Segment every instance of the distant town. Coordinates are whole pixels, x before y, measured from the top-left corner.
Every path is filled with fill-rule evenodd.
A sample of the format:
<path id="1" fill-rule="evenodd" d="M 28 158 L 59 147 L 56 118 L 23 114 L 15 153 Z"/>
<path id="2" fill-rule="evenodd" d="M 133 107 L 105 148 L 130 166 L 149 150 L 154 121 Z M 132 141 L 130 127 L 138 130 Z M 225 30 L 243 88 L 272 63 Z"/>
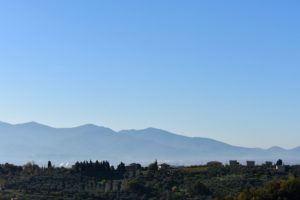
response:
<path id="1" fill-rule="evenodd" d="M 281 197 L 290 193 L 294 196 L 300 192 L 297 191 L 285 191 L 286 184 L 290 184 L 297 187 L 300 182 L 300 165 L 285 165 L 281 158 L 274 162 L 268 161 L 257 166 L 255 161 L 247 161 L 244 166 L 236 160 L 229 160 L 227 165 L 217 161 L 211 161 L 204 165 L 182 166 L 174 166 L 156 161 L 145 167 L 137 163 L 126 165 L 121 162 L 118 166 L 113 166 L 107 161 L 90 161 L 76 162 L 71 168 L 60 167 L 56 167 L 49 161 L 46 166 L 42 167 L 31 162 L 21 166 L 14 165 L 8 163 L 0 165 L 0 199 L 9 199 L 13 200 L 22 199 L 102 199 L 110 200 L 117 199 L 209 199 L 239 199 L 240 196 L 245 195 L 249 197 L 257 197 L 266 193 L 260 193 L 261 190 L 270 189 L 269 193 Z M 275 183 L 284 192 L 276 194 L 271 189 Z"/>

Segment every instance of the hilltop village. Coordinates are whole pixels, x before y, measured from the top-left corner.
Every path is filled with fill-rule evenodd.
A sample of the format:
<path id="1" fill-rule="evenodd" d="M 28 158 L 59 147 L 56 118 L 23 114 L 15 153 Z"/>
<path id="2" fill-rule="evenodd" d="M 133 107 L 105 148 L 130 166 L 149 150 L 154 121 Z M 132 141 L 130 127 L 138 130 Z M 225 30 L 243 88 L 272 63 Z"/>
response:
<path id="1" fill-rule="evenodd" d="M 258 198 L 265 199 L 272 199 L 285 198 L 290 195 L 291 199 L 299 199 L 300 183 L 299 179 L 300 175 L 300 166 L 294 165 L 295 166 L 285 165 L 281 159 L 274 163 L 268 161 L 263 164 L 258 165 L 253 161 L 247 161 L 244 166 L 236 160 L 230 160 L 227 165 L 217 161 L 211 161 L 204 165 L 188 166 L 173 166 L 163 163 L 160 164 L 156 161 L 145 167 L 135 163 L 127 165 L 121 163 L 115 167 L 111 165 L 107 161 L 95 162 L 89 161 L 77 162 L 70 168 L 56 167 L 49 161 L 47 167 L 41 167 L 33 163 L 29 163 L 23 166 L 17 166 L 7 163 L 0 166 L 0 199 L 79 199 L 101 199 L 105 200 L 114 199 L 163 199 L 171 200 L 194 199 L 246 199 Z"/>

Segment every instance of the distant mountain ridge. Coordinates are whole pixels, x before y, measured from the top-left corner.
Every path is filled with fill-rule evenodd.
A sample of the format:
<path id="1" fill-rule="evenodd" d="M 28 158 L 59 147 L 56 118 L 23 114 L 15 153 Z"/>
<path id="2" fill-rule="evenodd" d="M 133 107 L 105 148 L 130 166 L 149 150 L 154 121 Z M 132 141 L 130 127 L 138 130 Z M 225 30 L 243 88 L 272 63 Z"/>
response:
<path id="1" fill-rule="evenodd" d="M 0 163 L 7 162 L 21 164 L 30 161 L 34 161 L 38 163 L 46 163 L 49 159 L 56 163 L 72 163 L 78 160 L 107 160 L 115 164 L 121 161 L 128 163 L 134 162 L 147 163 L 151 162 L 156 159 L 161 162 L 167 162 L 173 164 L 198 164 L 213 160 L 217 160 L 225 162 L 231 159 L 235 159 L 244 162 L 247 160 L 254 160 L 261 162 L 268 160 L 274 161 L 280 158 L 289 163 L 300 163 L 300 146 L 289 150 L 278 147 L 273 147 L 268 149 L 239 147 L 231 145 L 215 140 L 207 138 L 183 136 L 159 129 L 153 128 L 149 128 L 141 130 L 124 130 L 117 132 L 105 127 L 88 124 L 72 128 L 55 128 L 34 122 L 13 125 L 8 123 L 0 122 Z"/>

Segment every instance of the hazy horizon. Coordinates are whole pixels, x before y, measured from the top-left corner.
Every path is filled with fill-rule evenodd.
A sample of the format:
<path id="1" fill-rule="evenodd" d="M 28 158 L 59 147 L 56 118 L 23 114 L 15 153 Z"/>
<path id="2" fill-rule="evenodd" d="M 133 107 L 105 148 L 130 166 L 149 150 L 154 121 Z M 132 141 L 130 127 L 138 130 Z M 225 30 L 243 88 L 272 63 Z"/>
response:
<path id="1" fill-rule="evenodd" d="M 156 129 L 169 132 L 169 133 L 193 138 L 193 137 L 206 138 L 214 140 L 221 142 L 223 142 L 227 144 L 239 147 L 254 148 L 268 149 L 275 148 L 279 147 L 287 150 L 295 149 L 300 147 L 300 145 L 299 145 L 292 147 L 283 147 L 275 144 L 272 146 L 267 147 L 251 146 L 244 146 L 237 144 L 232 144 L 228 143 L 225 141 L 218 140 L 214 138 L 206 137 L 200 135 L 198 136 L 191 136 L 185 133 L 173 132 L 169 130 L 165 130 L 158 127 L 153 127 L 151 126 L 138 129 L 134 128 L 122 129 L 117 130 L 110 127 L 106 126 L 102 124 L 87 123 L 85 124 L 79 124 L 72 126 L 54 126 L 36 121 L 32 121 L 16 123 L 12 123 L 1 121 L 0 122 L 1 123 L 8 124 L 14 126 L 24 125 L 29 124 L 41 125 L 52 128 L 57 129 L 68 129 L 81 127 L 85 126 L 89 126 L 89 125 L 93 126 L 102 127 L 110 129 L 115 132 L 119 132 L 131 130 L 139 130 Z"/>
<path id="2" fill-rule="evenodd" d="M 14 123 L 33 121 L 56 127 L 70 127 L 90 123 L 112 128 L 113 130 L 138 129 L 153 127 L 189 136 L 210 138 L 238 146 L 268 148 L 272 146 L 280 146 L 289 149 L 300 145 L 300 70 L 299 66 L 300 62 L 300 28 L 297 24 L 300 17 L 298 1 L 253 1 L 249 2 L 233 1 L 165 1 L 88 1 L 31 1 L 2 1 L 0 8 L 0 45 L 0 121 Z"/>

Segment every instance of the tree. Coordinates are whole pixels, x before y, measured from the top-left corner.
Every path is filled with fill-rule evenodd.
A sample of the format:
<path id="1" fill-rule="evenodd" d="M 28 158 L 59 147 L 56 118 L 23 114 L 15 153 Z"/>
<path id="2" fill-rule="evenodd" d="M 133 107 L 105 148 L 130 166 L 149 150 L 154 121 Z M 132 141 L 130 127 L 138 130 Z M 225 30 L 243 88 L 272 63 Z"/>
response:
<path id="1" fill-rule="evenodd" d="M 38 165 L 37 165 L 33 162 L 29 162 L 23 166 L 23 173 L 27 175 L 33 175 L 38 173 L 39 169 L 40 169 Z"/>
<path id="2" fill-rule="evenodd" d="M 52 168 L 52 164 L 51 161 L 48 161 L 48 169 Z"/>
<path id="3" fill-rule="evenodd" d="M 283 164 L 283 162 L 280 158 L 276 163 L 277 166 L 282 166 Z"/>
<path id="4" fill-rule="evenodd" d="M 122 161 L 117 167 L 117 171 L 121 172 L 119 173 L 124 173 L 126 169 L 125 165 Z"/>
<path id="5" fill-rule="evenodd" d="M 129 180 L 126 185 L 126 191 L 135 193 L 140 194 L 144 194 L 146 191 L 146 189 L 143 183 L 137 179 L 131 179 L 133 180 Z"/>
<path id="6" fill-rule="evenodd" d="M 158 166 L 157 159 L 155 162 L 149 165 L 148 169 L 151 171 L 157 171 L 158 170 Z"/>
<path id="7" fill-rule="evenodd" d="M 211 193 L 211 191 L 201 182 L 200 181 L 196 181 L 191 187 L 191 193 L 195 195 L 210 195 Z"/>

